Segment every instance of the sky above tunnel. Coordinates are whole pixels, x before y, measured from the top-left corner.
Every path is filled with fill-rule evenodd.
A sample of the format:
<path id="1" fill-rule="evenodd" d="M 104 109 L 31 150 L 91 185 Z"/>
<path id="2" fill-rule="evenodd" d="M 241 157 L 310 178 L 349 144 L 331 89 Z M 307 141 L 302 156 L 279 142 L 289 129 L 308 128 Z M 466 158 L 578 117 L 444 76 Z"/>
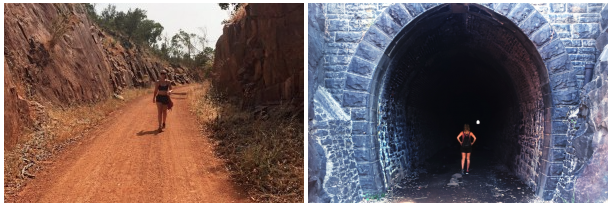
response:
<path id="1" fill-rule="evenodd" d="M 209 41 L 208 46 L 214 48 L 218 38 L 222 33 L 223 25 L 220 23 L 225 19 L 229 18 L 231 12 L 222 10 L 216 3 L 111 3 L 116 6 L 117 11 L 122 11 L 126 12 L 130 9 L 140 8 L 147 11 L 147 18 L 155 21 L 161 24 L 164 28 L 162 36 L 166 35 L 169 39 L 181 29 L 189 33 L 202 34 L 201 28 L 206 28 L 207 34 Z M 95 3 L 95 9 L 98 14 L 110 4 L 108 3 Z"/>

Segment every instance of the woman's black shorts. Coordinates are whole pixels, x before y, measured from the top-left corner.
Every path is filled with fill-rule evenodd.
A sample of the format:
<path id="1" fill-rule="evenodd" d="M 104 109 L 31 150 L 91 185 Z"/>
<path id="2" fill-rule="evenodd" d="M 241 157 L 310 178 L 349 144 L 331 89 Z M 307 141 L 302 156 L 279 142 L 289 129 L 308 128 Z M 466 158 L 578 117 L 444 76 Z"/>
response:
<path id="1" fill-rule="evenodd" d="M 169 96 L 165 95 L 157 95 L 156 98 L 156 102 L 161 103 L 165 105 L 168 105 L 169 103 Z"/>
<path id="2" fill-rule="evenodd" d="M 461 152 L 464 153 L 471 153 L 472 149 L 472 146 L 466 147 L 462 146 L 464 147 L 461 147 Z"/>

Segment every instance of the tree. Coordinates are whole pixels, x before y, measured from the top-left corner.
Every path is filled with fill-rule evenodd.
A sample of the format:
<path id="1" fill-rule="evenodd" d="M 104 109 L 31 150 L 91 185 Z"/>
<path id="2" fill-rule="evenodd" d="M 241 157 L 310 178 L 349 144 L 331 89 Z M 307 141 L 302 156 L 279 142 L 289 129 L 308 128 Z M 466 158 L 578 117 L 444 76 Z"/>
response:
<path id="1" fill-rule="evenodd" d="M 228 10 L 231 4 L 233 6 L 232 10 L 235 11 L 236 11 L 241 7 L 243 3 L 218 3 L 218 4 L 222 10 Z"/>

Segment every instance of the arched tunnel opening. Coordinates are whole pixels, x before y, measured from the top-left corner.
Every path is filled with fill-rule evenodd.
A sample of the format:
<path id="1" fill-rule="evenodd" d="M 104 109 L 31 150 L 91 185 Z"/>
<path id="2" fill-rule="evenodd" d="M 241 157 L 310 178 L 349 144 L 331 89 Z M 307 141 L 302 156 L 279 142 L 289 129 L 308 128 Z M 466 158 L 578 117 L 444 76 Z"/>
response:
<path id="1" fill-rule="evenodd" d="M 377 110 L 371 112 L 370 121 L 377 137 L 375 144 L 380 164 L 381 180 L 386 187 L 391 187 L 400 180 L 421 167 L 443 166 L 460 173 L 460 145 L 456 138 L 465 124 L 469 124 L 477 139 L 473 147 L 471 170 L 494 164 L 508 168 L 508 172 L 535 192 L 539 183 L 539 161 L 542 155 L 546 121 L 545 109 L 551 106 L 547 71 L 534 44 L 511 20 L 477 4 L 443 4 L 420 15 L 400 31 L 385 50 L 372 80 L 370 108 Z"/>

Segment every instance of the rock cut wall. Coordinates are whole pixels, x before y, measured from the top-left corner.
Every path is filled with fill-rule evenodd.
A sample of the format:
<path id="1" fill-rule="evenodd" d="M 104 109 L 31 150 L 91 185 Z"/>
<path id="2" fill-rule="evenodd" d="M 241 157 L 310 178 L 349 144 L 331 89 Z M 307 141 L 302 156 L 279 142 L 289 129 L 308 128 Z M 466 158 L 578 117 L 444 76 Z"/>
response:
<path id="1" fill-rule="evenodd" d="M 245 15 L 233 23 L 226 25 L 223 30 L 223 35 L 217 40 L 216 47 L 213 74 L 214 85 L 220 90 L 242 101 L 245 106 L 280 104 L 289 102 L 301 106 L 303 102 L 304 52 L 304 4 L 249 4 L 244 7 Z"/>
<path id="2" fill-rule="evenodd" d="M 36 122 L 35 109 L 41 109 L 46 106 L 66 107 L 103 101 L 115 94 L 119 94 L 126 88 L 149 86 L 151 81 L 157 80 L 162 69 L 166 69 L 171 74 L 169 78 L 177 83 L 186 83 L 190 80 L 186 74 L 186 70 L 178 67 L 172 68 L 143 51 L 121 47 L 121 43 L 108 35 L 88 19 L 84 6 L 80 4 L 4 4 L 4 72 L 5 130 L 5 149 L 12 149 L 24 128 L 31 128 Z"/>

